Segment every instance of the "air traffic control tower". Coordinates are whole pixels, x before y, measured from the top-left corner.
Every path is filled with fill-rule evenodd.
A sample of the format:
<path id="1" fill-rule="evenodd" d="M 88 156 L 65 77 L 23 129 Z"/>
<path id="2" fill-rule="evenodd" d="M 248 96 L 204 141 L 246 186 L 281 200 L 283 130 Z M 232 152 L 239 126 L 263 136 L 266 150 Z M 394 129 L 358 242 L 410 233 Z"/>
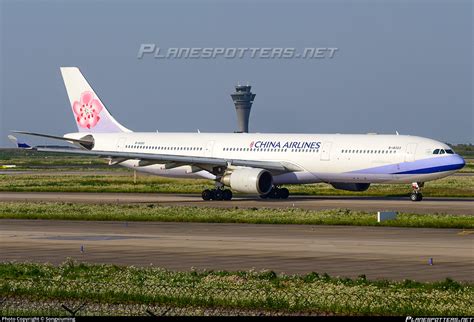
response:
<path id="1" fill-rule="evenodd" d="M 253 101 L 256 95 L 251 92 L 251 86 L 247 85 L 246 86 L 238 85 L 235 88 L 235 92 L 231 94 L 232 99 L 234 102 L 236 110 L 238 125 L 238 133 L 248 133 L 249 127 L 249 117 Z"/>

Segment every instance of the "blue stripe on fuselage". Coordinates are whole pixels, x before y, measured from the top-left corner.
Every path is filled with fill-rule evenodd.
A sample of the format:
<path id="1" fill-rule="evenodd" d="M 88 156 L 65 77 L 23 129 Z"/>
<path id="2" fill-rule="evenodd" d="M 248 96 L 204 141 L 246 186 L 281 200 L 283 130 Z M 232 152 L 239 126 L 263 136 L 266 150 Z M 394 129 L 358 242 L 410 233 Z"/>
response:
<path id="1" fill-rule="evenodd" d="M 453 164 L 434 167 L 417 169 L 412 170 L 393 173 L 394 174 L 420 174 L 435 173 L 440 172 L 451 171 L 460 169 L 464 167 L 464 163 L 462 163 L 457 164 Z"/>
<path id="2" fill-rule="evenodd" d="M 408 162 L 404 162 L 369 168 L 352 171 L 349 173 L 366 174 L 423 174 L 450 171 L 461 169 L 465 164 L 464 159 L 458 155 L 450 155 L 442 157 L 434 157 Z"/>

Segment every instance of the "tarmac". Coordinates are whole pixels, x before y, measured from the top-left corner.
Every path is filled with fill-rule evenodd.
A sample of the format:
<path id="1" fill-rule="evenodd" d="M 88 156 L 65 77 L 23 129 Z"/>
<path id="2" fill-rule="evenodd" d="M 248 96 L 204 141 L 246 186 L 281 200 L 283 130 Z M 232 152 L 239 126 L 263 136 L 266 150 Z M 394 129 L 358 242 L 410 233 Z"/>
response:
<path id="1" fill-rule="evenodd" d="M 286 200 L 261 199 L 255 196 L 235 196 L 232 201 L 203 201 L 200 195 L 193 194 L 125 193 L 74 193 L 52 192 L 0 192 L 0 201 L 27 202 L 52 201 L 84 203 L 152 203 L 166 205 L 180 205 L 224 208 L 228 207 L 251 208 L 290 208 L 294 207 L 313 210 L 319 210 L 341 208 L 364 211 L 393 211 L 426 214 L 431 213 L 440 213 L 474 215 L 474 198 L 434 198 L 426 197 L 420 202 L 410 201 L 408 197 L 400 198 L 375 197 L 315 196 L 291 196 Z"/>
<path id="2" fill-rule="evenodd" d="M 221 224 L 213 223 L 105 222 L 27 220 L 5 220 L 0 220 L 0 261 L 27 261 L 59 264 L 69 258 L 82 262 L 143 266 L 152 265 L 174 270 L 206 269 L 231 271 L 254 269 L 258 270 L 269 269 L 278 273 L 301 274 L 312 272 L 327 273 L 333 276 L 354 277 L 364 274 L 370 279 L 380 279 L 432 281 L 448 277 L 461 281 L 474 281 L 474 231 L 465 231 L 458 229 L 441 229 L 339 226 Z"/>

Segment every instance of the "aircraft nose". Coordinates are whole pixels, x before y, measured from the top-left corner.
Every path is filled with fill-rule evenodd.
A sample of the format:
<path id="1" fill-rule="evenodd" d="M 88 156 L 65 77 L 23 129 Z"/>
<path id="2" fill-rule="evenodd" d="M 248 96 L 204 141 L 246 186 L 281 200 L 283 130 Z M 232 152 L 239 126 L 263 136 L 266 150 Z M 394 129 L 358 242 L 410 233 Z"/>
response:
<path id="1" fill-rule="evenodd" d="M 454 155 L 452 155 L 451 162 L 450 161 L 451 166 L 454 170 L 458 170 L 463 168 L 464 167 L 466 163 L 465 161 L 460 155 L 456 154 Z"/>
<path id="2" fill-rule="evenodd" d="M 464 159 L 459 155 L 456 154 L 457 159 L 458 158 L 460 166 L 460 169 L 464 167 L 466 163 Z"/>

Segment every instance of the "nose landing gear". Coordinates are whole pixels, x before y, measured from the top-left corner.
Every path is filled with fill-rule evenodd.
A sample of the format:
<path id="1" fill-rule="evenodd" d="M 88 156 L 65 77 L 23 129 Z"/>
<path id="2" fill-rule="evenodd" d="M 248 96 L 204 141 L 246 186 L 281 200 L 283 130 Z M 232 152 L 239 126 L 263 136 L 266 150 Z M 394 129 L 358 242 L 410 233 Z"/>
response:
<path id="1" fill-rule="evenodd" d="M 420 201 L 423 199 L 423 195 L 422 194 L 421 189 L 424 185 L 424 182 L 418 183 L 419 182 L 414 182 L 413 184 L 412 182 L 412 187 L 413 191 L 410 195 L 410 200 L 416 202 L 416 201 Z"/>

